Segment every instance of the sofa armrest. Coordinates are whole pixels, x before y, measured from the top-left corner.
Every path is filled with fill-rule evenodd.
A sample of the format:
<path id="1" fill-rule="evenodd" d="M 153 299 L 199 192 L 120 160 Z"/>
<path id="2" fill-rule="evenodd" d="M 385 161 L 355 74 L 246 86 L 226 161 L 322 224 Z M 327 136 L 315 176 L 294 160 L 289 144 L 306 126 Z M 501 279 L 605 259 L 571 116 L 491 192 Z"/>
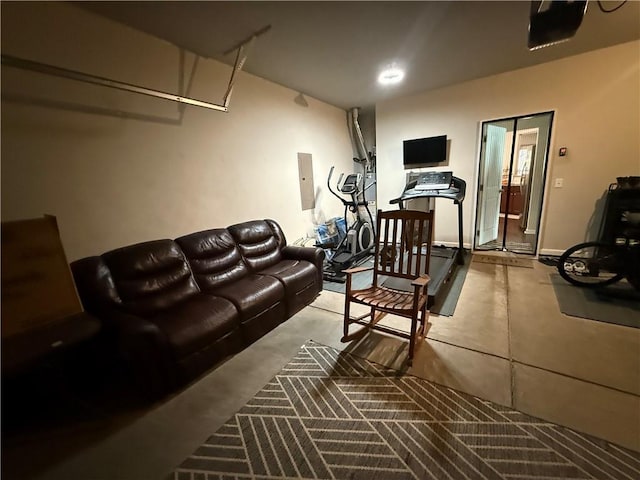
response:
<path id="1" fill-rule="evenodd" d="M 147 319 L 120 311 L 112 308 L 102 310 L 97 314 L 105 323 L 108 334 L 115 345 L 119 354 L 123 356 L 127 366 L 131 369 L 134 379 L 144 395 L 150 398 L 158 398 L 174 387 L 177 381 L 176 364 L 169 344 L 165 335 L 157 325 Z"/>
<path id="2" fill-rule="evenodd" d="M 292 245 L 287 245 L 282 250 L 283 259 L 306 260 L 316 265 L 321 271 L 325 255 L 325 253 L 322 249 L 314 247 L 304 247 Z"/>

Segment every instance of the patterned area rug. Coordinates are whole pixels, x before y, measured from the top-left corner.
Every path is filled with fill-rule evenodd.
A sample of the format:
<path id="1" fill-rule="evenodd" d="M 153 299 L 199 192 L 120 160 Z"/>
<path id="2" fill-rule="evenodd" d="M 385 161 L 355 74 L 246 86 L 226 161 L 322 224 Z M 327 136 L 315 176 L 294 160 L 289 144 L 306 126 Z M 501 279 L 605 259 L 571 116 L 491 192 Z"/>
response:
<path id="1" fill-rule="evenodd" d="M 640 454 L 512 410 L 366 361 L 362 359 L 310 341 L 263 389 L 174 471 L 174 480 L 254 479 L 451 479 L 604 479 L 640 479 Z"/>
<path id="2" fill-rule="evenodd" d="M 513 257 L 508 257 L 493 255 L 473 254 L 472 261 L 475 262 L 495 264 L 518 267 L 533 268 L 533 263 L 532 259 L 527 258 Z"/>

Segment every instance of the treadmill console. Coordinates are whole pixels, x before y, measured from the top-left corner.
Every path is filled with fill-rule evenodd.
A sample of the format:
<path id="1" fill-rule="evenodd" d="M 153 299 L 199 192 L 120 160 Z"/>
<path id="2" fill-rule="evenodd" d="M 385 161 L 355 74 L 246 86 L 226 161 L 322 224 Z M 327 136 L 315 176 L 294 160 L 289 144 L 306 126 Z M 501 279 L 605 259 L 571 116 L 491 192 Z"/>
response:
<path id="1" fill-rule="evenodd" d="M 417 190 L 445 190 L 451 188 L 452 176 L 452 172 L 439 172 L 436 171 L 432 172 L 421 173 L 418 178 L 414 188 Z"/>

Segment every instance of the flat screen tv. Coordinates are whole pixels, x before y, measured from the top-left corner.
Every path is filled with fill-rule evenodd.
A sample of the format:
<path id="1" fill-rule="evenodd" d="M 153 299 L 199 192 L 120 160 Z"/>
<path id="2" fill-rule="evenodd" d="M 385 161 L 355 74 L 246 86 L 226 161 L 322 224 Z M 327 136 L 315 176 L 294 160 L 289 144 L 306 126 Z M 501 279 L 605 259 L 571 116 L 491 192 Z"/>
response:
<path id="1" fill-rule="evenodd" d="M 407 140 L 403 141 L 403 162 L 405 166 L 431 166 L 446 161 L 447 139 L 446 135 Z"/>

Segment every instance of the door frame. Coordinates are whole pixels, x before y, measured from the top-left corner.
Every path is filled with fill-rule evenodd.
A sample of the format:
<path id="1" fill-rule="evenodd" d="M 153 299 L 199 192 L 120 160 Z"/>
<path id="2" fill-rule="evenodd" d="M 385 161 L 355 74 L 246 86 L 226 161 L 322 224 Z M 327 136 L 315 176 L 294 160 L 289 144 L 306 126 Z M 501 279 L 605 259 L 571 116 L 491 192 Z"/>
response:
<path id="1" fill-rule="evenodd" d="M 480 164 L 482 159 L 483 147 L 483 133 L 485 124 L 514 120 L 514 126 L 517 127 L 517 121 L 531 117 L 548 114 L 550 118 L 548 129 L 548 133 L 547 148 L 543 160 L 544 161 L 543 170 L 541 175 L 542 189 L 540 201 L 540 211 L 538 224 L 536 234 L 536 238 L 532 253 L 521 253 L 528 255 L 537 256 L 540 250 L 540 246 L 546 220 L 546 213 L 545 209 L 547 201 L 550 170 L 549 165 L 554 145 L 555 135 L 554 122 L 557 112 L 556 108 L 532 113 L 528 113 L 480 121 L 478 125 L 478 137 L 476 162 L 474 167 L 476 180 L 475 184 L 476 192 L 474 200 L 474 213 L 472 216 L 472 224 L 470 229 L 471 235 L 471 246 L 472 252 L 477 250 L 476 239 L 477 241 L 477 227 L 479 211 L 478 212 L 480 189 Z M 510 170 L 512 169 L 514 159 L 515 139 L 516 130 L 514 127 L 514 133 L 511 149 Z"/>

